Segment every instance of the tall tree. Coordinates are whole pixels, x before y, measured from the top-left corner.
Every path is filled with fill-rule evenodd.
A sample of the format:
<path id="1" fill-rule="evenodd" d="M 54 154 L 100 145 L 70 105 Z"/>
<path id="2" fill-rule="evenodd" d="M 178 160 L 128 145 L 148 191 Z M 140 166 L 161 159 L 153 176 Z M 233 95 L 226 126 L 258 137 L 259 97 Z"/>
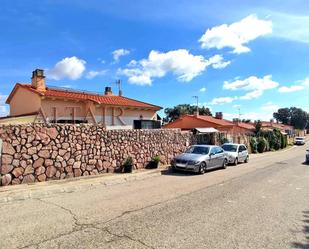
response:
<path id="1" fill-rule="evenodd" d="M 300 108 L 292 107 L 290 108 L 281 108 L 276 112 L 273 115 L 274 118 L 278 121 L 284 124 L 291 125 L 298 129 L 305 129 L 307 126 L 309 122 L 309 114 Z"/>
<path id="2" fill-rule="evenodd" d="M 262 124 L 260 120 L 258 120 L 255 124 L 255 133 L 258 135 L 260 133 L 262 126 Z"/>
<path id="3" fill-rule="evenodd" d="M 290 108 L 279 108 L 277 112 L 273 113 L 273 116 L 277 121 L 287 125 L 289 125 L 291 120 L 291 113 Z"/>
<path id="4" fill-rule="evenodd" d="M 181 116 L 188 114 L 192 115 L 193 114 L 196 112 L 196 106 L 195 106 L 188 104 L 182 104 L 175 106 L 172 108 L 166 108 L 164 111 L 166 116 L 163 120 L 164 123 L 168 123 L 177 119 Z M 203 106 L 204 107 L 199 107 L 199 114 L 202 115 L 212 116 L 212 115 L 211 111 L 207 108 Z"/>
<path id="5" fill-rule="evenodd" d="M 300 108 L 292 107 L 291 109 L 290 107 L 291 115 L 291 125 L 298 129 L 305 129 L 307 126 L 309 119 L 309 114 L 301 109 Z"/>

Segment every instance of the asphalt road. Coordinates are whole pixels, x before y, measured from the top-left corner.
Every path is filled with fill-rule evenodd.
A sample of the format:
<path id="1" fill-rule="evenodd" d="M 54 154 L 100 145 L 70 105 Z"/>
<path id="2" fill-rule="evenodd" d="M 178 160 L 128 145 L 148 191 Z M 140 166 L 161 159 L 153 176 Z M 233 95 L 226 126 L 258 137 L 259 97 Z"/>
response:
<path id="1" fill-rule="evenodd" d="M 309 248 L 309 166 L 303 164 L 306 147 L 294 147 L 288 150 L 264 155 L 253 156 L 248 164 L 241 164 L 222 170 L 211 171 L 204 175 L 172 174 L 167 172 L 147 178 L 109 186 L 95 184 L 91 187 L 74 189 L 70 192 L 58 193 L 52 196 L 44 197 L 44 186 L 42 186 L 41 193 L 27 199 L 13 200 L 0 204 L 0 248 L 130 248 L 254 248 Z M 53 188 L 63 188 L 65 184 L 54 184 Z"/>

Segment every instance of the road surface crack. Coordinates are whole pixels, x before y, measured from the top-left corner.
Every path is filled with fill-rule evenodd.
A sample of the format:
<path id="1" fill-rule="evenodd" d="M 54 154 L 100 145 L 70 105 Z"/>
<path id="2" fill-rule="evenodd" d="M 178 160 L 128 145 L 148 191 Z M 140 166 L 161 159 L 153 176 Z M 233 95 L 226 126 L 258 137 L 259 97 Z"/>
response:
<path id="1" fill-rule="evenodd" d="M 52 237 L 48 239 L 38 242 L 34 244 L 27 245 L 19 248 L 20 249 L 24 249 L 35 246 L 37 248 L 39 248 L 39 245 L 43 243 L 58 239 L 59 238 L 69 235 L 75 232 L 80 231 L 86 228 L 92 228 L 97 229 L 91 225 L 93 224 L 83 224 L 79 223 L 79 221 L 76 215 L 71 210 L 53 202 L 37 198 L 36 200 L 37 200 L 49 205 L 52 205 L 61 209 L 70 215 L 71 218 L 72 216 L 73 222 L 73 229 L 70 231 L 66 233 L 60 234 L 57 236 Z M 60 247 L 59 243 L 58 245 L 58 249 Z"/>
<path id="2" fill-rule="evenodd" d="M 134 242 L 136 242 L 146 247 L 147 248 L 156 249 L 153 247 L 148 245 L 142 241 L 138 239 L 135 239 L 127 235 L 121 235 L 111 232 L 108 228 L 108 227 L 103 228 L 105 229 L 99 229 L 103 231 L 104 231 L 113 236 L 118 237 L 116 238 L 120 239 L 124 238 L 130 240 Z M 116 241 L 114 240 L 110 241 L 109 243 L 113 241 Z"/>

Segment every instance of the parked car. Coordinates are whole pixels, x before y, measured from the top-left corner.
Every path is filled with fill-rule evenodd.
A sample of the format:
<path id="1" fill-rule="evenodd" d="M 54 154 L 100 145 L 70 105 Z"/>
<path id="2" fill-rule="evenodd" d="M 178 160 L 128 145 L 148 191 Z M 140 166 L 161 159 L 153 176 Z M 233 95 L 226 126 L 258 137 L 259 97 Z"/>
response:
<path id="1" fill-rule="evenodd" d="M 227 160 L 226 155 L 224 151 L 221 147 L 212 145 L 195 145 L 190 147 L 182 154 L 176 156 L 172 161 L 172 168 L 175 170 L 194 172 L 204 174 L 206 170 L 211 169 L 217 168 L 221 168 L 225 169 L 227 164 Z"/>
<path id="2" fill-rule="evenodd" d="M 297 145 L 305 145 L 305 138 L 303 137 L 295 137 L 294 144 Z"/>
<path id="3" fill-rule="evenodd" d="M 246 164 L 249 160 L 249 154 L 246 146 L 243 144 L 226 143 L 222 145 L 223 150 L 225 151 L 227 155 L 228 163 L 230 163 L 236 165 L 240 162 L 245 162 Z"/>
<path id="4" fill-rule="evenodd" d="M 309 161 L 309 148 L 306 153 L 306 162 L 308 165 Z"/>

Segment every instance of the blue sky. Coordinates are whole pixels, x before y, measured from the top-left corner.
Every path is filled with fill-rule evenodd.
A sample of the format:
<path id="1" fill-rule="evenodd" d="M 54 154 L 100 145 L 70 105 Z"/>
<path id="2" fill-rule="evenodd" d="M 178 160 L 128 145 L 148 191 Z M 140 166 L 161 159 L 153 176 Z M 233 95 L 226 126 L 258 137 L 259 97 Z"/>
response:
<path id="1" fill-rule="evenodd" d="M 29 82 L 32 70 L 36 68 L 44 68 L 48 75 L 47 84 L 51 86 L 63 86 L 99 92 L 103 92 L 105 86 L 112 86 L 116 92 L 115 79 L 122 79 L 124 95 L 133 98 L 159 105 L 165 108 L 184 103 L 194 103 L 192 96 L 198 95 L 200 104 L 211 108 L 212 112 L 223 111 L 226 118 L 238 117 L 239 108 L 243 118 L 270 120 L 273 111 L 280 107 L 298 106 L 309 112 L 309 3 L 305 0 L 280 1 L 276 0 L 242 1 L 226 1 L 172 0 L 166 1 L 90 0 L 86 1 L 78 0 L 49 0 L 33 1 L 29 0 L 11 1 L 1 0 L 0 33 L 0 115 L 4 115 L 9 111 L 4 101 L 16 82 Z"/>

